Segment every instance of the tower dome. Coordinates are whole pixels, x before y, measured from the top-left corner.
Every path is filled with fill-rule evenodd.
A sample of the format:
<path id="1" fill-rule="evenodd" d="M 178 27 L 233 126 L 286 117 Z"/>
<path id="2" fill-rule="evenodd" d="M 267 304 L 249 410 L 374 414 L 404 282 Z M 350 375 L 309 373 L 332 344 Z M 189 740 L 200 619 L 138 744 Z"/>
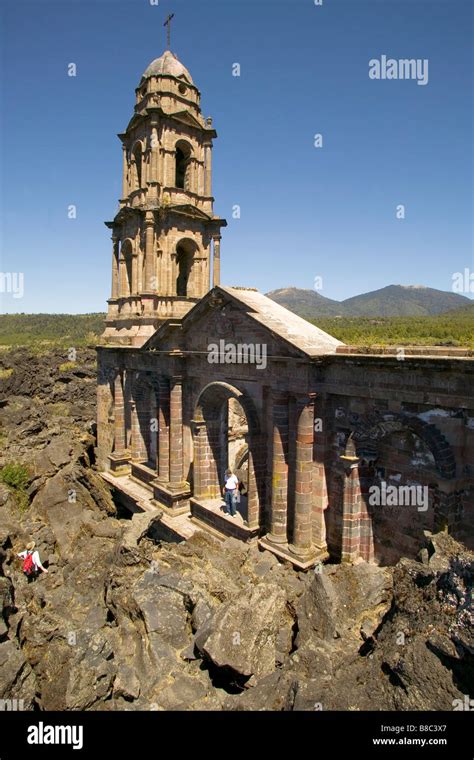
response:
<path id="1" fill-rule="evenodd" d="M 142 80 L 154 76 L 172 76 L 176 78 L 185 78 L 189 84 L 194 84 L 191 76 L 189 72 L 186 68 L 170 50 L 167 50 L 158 58 L 152 61 L 146 69 L 142 77 Z"/>

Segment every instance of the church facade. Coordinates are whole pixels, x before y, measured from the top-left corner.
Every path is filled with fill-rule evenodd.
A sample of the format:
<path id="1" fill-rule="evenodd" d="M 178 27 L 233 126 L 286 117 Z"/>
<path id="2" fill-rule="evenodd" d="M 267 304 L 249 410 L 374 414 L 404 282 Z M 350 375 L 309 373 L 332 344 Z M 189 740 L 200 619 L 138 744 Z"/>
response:
<path id="1" fill-rule="evenodd" d="M 161 516 L 163 535 L 183 541 L 197 529 L 258 543 L 303 571 L 326 559 L 395 563 L 401 555 L 416 556 L 424 542 L 424 531 L 447 530 L 468 544 L 472 540 L 474 521 L 474 362 L 467 351 L 430 350 L 394 351 L 363 353 L 344 344 L 250 288 L 222 286 L 220 280 L 220 242 L 225 220 L 214 214 L 212 190 L 212 145 L 216 136 L 211 119 L 202 117 L 199 92 L 187 70 L 169 50 L 147 67 L 136 90 L 135 112 L 125 132 L 119 135 L 123 152 L 122 196 L 116 218 L 106 223 L 112 234 L 112 286 L 102 344 L 98 349 L 98 467 L 125 507 Z M 236 472 L 242 485 L 236 518 L 224 514 L 222 488 L 227 467 Z"/>

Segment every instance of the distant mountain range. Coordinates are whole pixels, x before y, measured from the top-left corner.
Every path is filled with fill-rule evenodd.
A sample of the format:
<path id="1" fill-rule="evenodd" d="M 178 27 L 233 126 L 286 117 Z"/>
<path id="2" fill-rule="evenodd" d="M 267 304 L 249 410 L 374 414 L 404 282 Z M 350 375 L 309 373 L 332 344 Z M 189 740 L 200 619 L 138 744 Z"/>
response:
<path id="1" fill-rule="evenodd" d="M 421 286 L 390 285 L 383 288 L 346 299 L 340 302 L 322 296 L 316 291 L 292 287 L 275 290 L 265 294 L 271 299 L 302 317 L 309 319 L 320 317 L 378 317 L 431 316 L 473 305 L 470 299 L 462 295 Z"/>

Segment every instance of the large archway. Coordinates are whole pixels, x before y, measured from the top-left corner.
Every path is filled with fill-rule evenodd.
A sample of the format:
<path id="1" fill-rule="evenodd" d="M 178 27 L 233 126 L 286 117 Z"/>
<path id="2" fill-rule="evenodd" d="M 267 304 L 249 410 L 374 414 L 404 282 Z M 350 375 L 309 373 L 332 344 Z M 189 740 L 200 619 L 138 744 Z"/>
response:
<path id="1" fill-rule="evenodd" d="M 193 422 L 194 476 L 194 500 L 205 503 L 214 509 L 223 508 L 222 489 L 227 467 L 235 471 L 241 484 L 240 502 L 237 506 L 237 521 L 256 533 L 261 523 L 260 506 L 263 502 L 264 474 L 260 463 L 261 443 L 260 438 L 261 432 L 258 416 L 252 400 L 238 389 L 224 382 L 213 382 L 202 389 L 197 402 Z"/>

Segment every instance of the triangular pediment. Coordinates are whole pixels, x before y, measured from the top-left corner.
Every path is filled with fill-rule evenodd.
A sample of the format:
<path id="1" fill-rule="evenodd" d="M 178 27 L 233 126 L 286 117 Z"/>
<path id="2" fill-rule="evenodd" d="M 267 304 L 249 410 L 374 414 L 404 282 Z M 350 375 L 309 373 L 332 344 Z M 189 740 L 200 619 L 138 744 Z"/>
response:
<path id="1" fill-rule="evenodd" d="M 184 353 L 205 354 L 208 346 L 222 341 L 240 344 L 264 344 L 272 357 L 307 357 L 311 358 L 335 353 L 338 346 L 343 344 L 314 325 L 299 317 L 255 290 L 244 288 L 215 287 L 191 309 L 179 323 L 164 323 L 144 346 L 144 350 L 162 349 L 169 350 L 174 347 Z"/>
<path id="2" fill-rule="evenodd" d="M 191 204 L 181 204 L 179 205 L 171 205 L 167 207 L 169 210 L 186 216 L 205 221 L 210 221 L 211 217 L 204 212 L 199 209 Z"/>
<path id="3" fill-rule="evenodd" d="M 202 124 L 190 113 L 187 111 L 180 111 L 182 112 L 177 112 L 170 115 L 173 119 L 179 122 L 202 130 L 203 128 Z"/>

